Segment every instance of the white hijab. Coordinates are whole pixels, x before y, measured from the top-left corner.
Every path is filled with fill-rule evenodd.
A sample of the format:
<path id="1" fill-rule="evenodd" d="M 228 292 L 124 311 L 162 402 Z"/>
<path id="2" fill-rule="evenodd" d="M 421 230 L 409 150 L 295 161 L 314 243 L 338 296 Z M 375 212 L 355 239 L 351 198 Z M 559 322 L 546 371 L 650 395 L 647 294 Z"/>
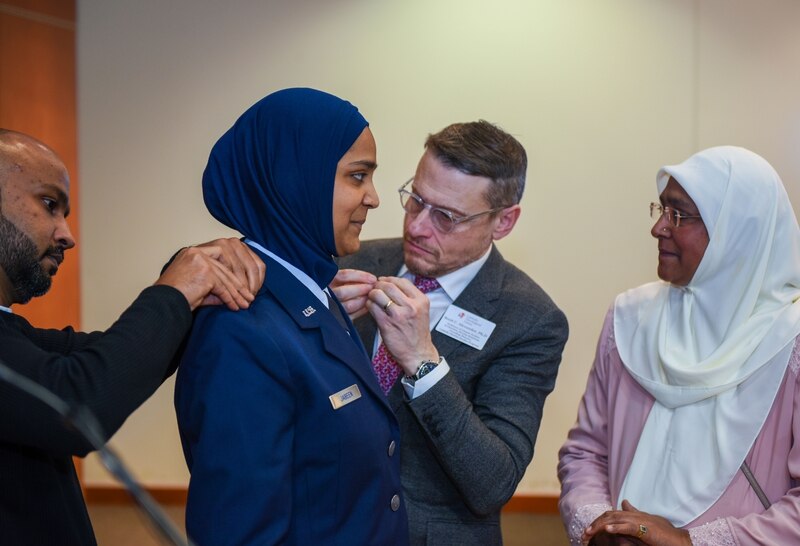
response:
<path id="1" fill-rule="evenodd" d="M 724 146 L 701 151 L 679 165 L 663 167 L 657 175 L 657 189 L 661 194 L 672 176 L 696 203 L 709 235 L 709 244 L 691 281 L 685 288 L 657 281 L 620 294 L 615 301 L 614 324 L 618 352 L 627 370 L 656 400 L 645 425 L 618 500 L 629 499 L 638 509 L 666 517 L 676 526 L 685 526 L 710 508 L 731 482 L 753 444 L 769 412 L 784 375 L 800 326 L 800 247 L 800 229 L 780 177 L 763 158 L 743 148 Z"/>

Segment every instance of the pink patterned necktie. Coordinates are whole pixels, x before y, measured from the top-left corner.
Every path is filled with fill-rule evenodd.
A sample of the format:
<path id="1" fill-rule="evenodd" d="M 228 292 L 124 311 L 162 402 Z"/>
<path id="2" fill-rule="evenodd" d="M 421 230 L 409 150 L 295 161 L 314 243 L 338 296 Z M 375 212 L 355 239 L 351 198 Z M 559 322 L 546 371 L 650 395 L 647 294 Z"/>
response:
<path id="1" fill-rule="evenodd" d="M 384 343 L 382 341 L 372 361 L 374 371 L 382 389 L 387 395 L 395 383 L 401 372 L 401 368 L 389 352 Z M 440 287 L 439 282 L 434 278 L 420 276 L 416 275 L 414 279 L 414 284 L 424 295 Z"/>

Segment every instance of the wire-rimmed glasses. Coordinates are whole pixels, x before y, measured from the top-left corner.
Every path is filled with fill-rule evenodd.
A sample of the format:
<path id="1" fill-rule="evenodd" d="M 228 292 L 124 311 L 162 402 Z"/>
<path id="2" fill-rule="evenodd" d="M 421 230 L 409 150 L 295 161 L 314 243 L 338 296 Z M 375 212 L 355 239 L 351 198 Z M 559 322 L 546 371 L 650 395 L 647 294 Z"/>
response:
<path id="1" fill-rule="evenodd" d="M 656 220 L 662 216 L 665 216 L 670 226 L 677 228 L 681 226 L 681 221 L 687 219 L 696 219 L 702 217 L 699 215 L 689 215 L 669 206 L 664 206 L 659 203 L 651 202 L 650 205 L 650 217 Z"/>
<path id="2" fill-rule="evenodd" d="M 491 209 L 467 216 L 459 216 L 449 210 L 434 206 L 424 201 L 420 196 L 413 192 L 405 188 L 414 181 L 413 177 L 407 181 L 398 189 L 401 205 L 407 214 L 415 216 L 427 208 L 432 223 L 434 227 L 443 233 L 448 233 L 452 232 L 456 225 L 472 220 L 478 217 L 496 212 L 506 208 L 505 206 Z"/>

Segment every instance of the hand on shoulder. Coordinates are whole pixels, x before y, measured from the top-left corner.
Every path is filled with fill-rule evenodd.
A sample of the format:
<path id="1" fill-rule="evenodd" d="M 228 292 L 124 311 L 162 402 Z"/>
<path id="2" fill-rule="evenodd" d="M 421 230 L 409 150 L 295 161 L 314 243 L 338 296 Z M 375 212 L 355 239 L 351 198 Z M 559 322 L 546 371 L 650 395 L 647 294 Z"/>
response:
<path id="1" fill-rule="evenodd" d="M 181 292 L 186 298 L 192 310 L 200 306 L 225 304 L 230 310 L 246 309 L 254 299 L 264 280 L 266 269 L 264 262 L 244 243 L 235 238 L 225 238 L 182 249 L 154 284 L 172 286 Z"/>

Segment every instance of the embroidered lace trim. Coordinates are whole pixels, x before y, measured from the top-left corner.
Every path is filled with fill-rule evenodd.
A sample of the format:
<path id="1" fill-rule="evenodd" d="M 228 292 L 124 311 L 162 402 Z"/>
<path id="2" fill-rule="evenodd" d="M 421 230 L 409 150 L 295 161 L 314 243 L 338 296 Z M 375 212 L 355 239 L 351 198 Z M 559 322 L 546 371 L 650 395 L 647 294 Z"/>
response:
<path id="1" fill-rule="evenodd" d="M 795 341 L 794 348 L 789 360 L 789 367 L 792 372 L 796 375 L 800 372 L 800 336 Z"/>
<path id="2" fill-rule="evenodd" d="M 581 537 L 586 527 L 598 517 L 605 512 L 614 509 L 611 505 L 603 503 L 592 504 L 581 506 L 575 513 L 567 530 L 571 546 L 581 546 Z"/>
<path id="3" fill-rule="evenodd" d="M 735 540 L 726 520 L 721 518 L 700 526 L 689 530 L 690 538 L 693 546 L 736 546 Z"/>

